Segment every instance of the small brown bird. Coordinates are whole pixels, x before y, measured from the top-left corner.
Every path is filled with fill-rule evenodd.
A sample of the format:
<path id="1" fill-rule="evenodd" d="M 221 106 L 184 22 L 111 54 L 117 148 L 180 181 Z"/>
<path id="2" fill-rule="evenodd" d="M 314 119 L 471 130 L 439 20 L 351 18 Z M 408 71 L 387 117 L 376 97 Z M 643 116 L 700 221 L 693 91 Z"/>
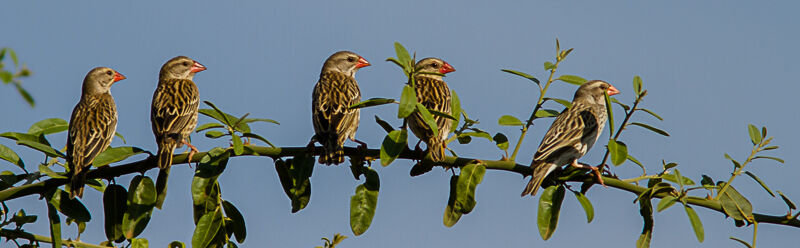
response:
<path id="1" fill-rule="evenodd" d="M 110 88 L 115 82 L 125 79 L 123 75 L 110 68 L 98 67 L 91 70 L 86 76 L 83 82 L 81 98 L 73 111 L 69 122 L 66 158 L 70 171 L 70 198 L 82 197 L 87 173 L 92 164 L 95 157 L 107 148 L 114 137 L 117 123 L 117 112 L 114 100 L 110 93 Z"/>
<path id="2" fill-rule="evenodd" d="M 604 96 L 605 92 L 610 96 L 620 93 L 617 89 L 608 83 L 598 80 L 593 80 L 585 83 L 578 88 L 574 96 L 571 107 L 557 116 L 541 142 L 531 164 L 533 171 L 532 177 L 521 195 L 535 195 L 546 176 L 559 166 L 569 164 L 575 167 L 593 170 L 602 185 L 602 180 L 600 173 L 596 167 L 579 164 L 576 160 L 586 154 L 599 137 L 604 128 L 607 118 L 606 106 Z"/>
<path id="3" fill-rule="evenodd" d="M 357 141 L 355 135 L 359 124 L 360 114 L 360 109 L 349 109 L 349 106 L 361 102 L 361 93 L 354 74 L 361 68 L 372 65 L 366 59 L 352 52 L 346 51 L 341 51 L 333 54 L 325 61 L 318 81 L 314 88 L 312 95 L 312 118 L 316 135 L 312 142 L 316 140 L 322 145 L 323 151 L 319 158 L 319 163 L 329 165 L 344 163 L 343 145 L 347 138 L 366 146 L 363 142 Z"/>
<path id="4" fill-rule="evenodd" d="M 416 137 L 427 144 L 428 152 L 431 156 L 431 160 L 435 162 L 444 160 L 446 148 L 445 140 L 447 139 L 452 124 L 452 120 L 436 115 L 432 116 L 436 122 L 439 132 L 438 136 L 434 137 L 434 133 L 418 112 L 416 112 L 407 118 L 408 125 Z M 431 74 L 418 74 L 415 78 L 415 89 L 417 98 L 420 103 L 430 110 L 433 110 L 449 114 L 451 110 L 451 96 L 449 87 L 443 80 L 441 75 Z M 447 74 L 456 70 L 448 63 L 438 58 L 425 58 L 416 63 L 415 67 L 418 72 Z"/>
<path id="5" fill-rule="evenodd" d="M 167 169 L 172 165 L 173 152 L 175 148 L 179 148 L 186 144 L 191 150 L 188 157 L 189 162 L 197 149 L 186 140 L 197 125 L 199 101 L 199 94 L 198 89 L 193 80 L 195 73 L 206 70 L 206 67 L 190 58 L 183 56 L 178 56 L 166 62 L 160 70 L 158 85 L 154 93 L 151 108 L 151 119 L 152 129 L 158 145 L 158 168 Z"/>

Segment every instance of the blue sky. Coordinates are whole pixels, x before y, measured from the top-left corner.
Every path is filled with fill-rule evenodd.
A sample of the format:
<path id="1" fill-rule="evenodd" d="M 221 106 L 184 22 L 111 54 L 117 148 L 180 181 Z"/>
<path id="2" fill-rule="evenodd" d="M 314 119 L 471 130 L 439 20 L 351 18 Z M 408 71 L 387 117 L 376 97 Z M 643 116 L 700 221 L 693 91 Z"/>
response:
<path id="1" fill-rule="evenodd" d="M 723 152 L 743 161 L 750 149 L 746 124 L 766 125 L 780 149 L 769 154 L 786 159 L 784 166 L 770 161 L 755 161 L 749 168 L 776 189 L 800 201 L 800 189 L 792 184 L 800 170 L 795 164 L 800 116 L 792 103 L 800 88 L 795 73 L 800 67 L 795 2 L 695 1 L 491 1 L 246 1 L 223 3 L 215 1 L 153 1 L 85 3 L 55 1 L 47 3 L 16 1 L 4 3 L 1 46 L 11 46 L 35 74 L 24 82 L 39 104 L 29 109 L 9 85 L 0 88 L 4 131 L 25 131 L 34 121 L 55 117 L 67 119 L 79 96 L 82 78 L 94 66 L 109 66 L 129 77 L 112 88 L 120 113 L 118 129 L 130 144 L 152 151 L 156 149 L 149 122 L 149 104 L 161 64 L 178 54 L 192 57 L 209 68 L 195 77 L 202 97 L 235 114 L 276 119 L 283 125 L 255 124 L 255 131 L 281 146 L 304 146 L 313 131 L 310 118 L 310 95 L 324 58 L 339 50 L 353 50 L 374 64 L 356 75 L 364 97 L 398 97 L 405 80 L 396 66 L 382 60 L 394 55 L 392 44 L 398 40 L 420 57 L 439 56 L 458 69 L 445 78 L 471 117 L 481 120 L 481 129 L 504 133 L 515 141 L 519 134 L 515 128 L 498 126 L 496 119 L 505 114 L 527 117 L 538 96 L 535 85 L 499 70 L 517 69 L 546 80 L 543 62 L 554 60 L 556 37 L 564 48 L 575 48 L 558 72 L 609 81 L 622 92 L 617 99 L 632 102 L 632 76 L 640 74 L 649 93 L 642 105 L 664 116 L 663 123 L 645 115 L 633 118 L 666 129 L 672 136 L 667 139 L 635 127 L 622 134 L 630 152 L 646 165 L 649 172 L 659 171 L 661 159 L 679 163 L 682 174 L 699 182 L 701 173 L 725 181 L 731 167 Z M 527 180 L 510 173 L 489 170 L 477 191 L 477 208 L 450 229 L 441 225 L 450 173 L 440 169 L 416 178 L 407 177 L 411 162 L 398 160 L 388 167 L 376 168 L 381 177 L 381 191 L 373 224 L 364 235 L 354 238 L 349 227 L 349 200 L 357 184 L 346 166 L 317 167 L 312 178 L 313 192 L 309 207 L 293 215 L 289 203 L 281 188 L 270 158 L 235 158 L 220 179 L 224 197 L 237 205 L 246 218 L 249 236 L 242 247 L 310 247 L 323 244 L 318 238 L 340 233 L 350 236 L 340 247 L 525 247 L 632 246 L 643 226 L 632 194 L 595 186 L 589 193 L 597 215 L 590 225 L 575 198 L 566 197 L 558 229 L 550 240 L 542 241 L 536 229 L 537 199 L 518 197 Z M 697 243 L 683 210 L 674 207 L 656 215 L 652 247 L 736 247 L 728 236 L 751 239 L 752 227 L 738 228 L 717 212 L 696 208 L 705 227 L 705 243 Z M 156 248 L 175 240 L 190 242 L 193 228 L 189 187 L 193 170 L 179 165 L 173 170 L 165 210 L 157 211 L 143 235 Z M 733 184 L 753 202 L 757 213 L 785 214 L 784 202 L 767 194 L 754 181 L 742 176 Z M 397 125 L 394 107 L 365 108 L 357 137 L 377 149 L 385 133 L 372 120 L 375 114 Z M 796 242 L 797 229 L 771 225 L 760 225 L 758 246 L 783 248 Z M 103 240 L 101 193 L 88 189 L 83 200 L 94 216 L 82 239 L 96 244 Z M 469 145 L 452 145 L 457 153 L 495 160 L 501 155 L 491 142 L 476 140 Z M 551 120 L 539 120 L 524 142 L 518 161 L 527 164 Z M 25 207 L 44 218 L 44 204 L 32 197 L 8 204 L 13 209 Z M 0 142 L 17 150 L 32 170 L 40 156 L 8 141 Z M 549 95 L 570 99 L 575 86 L 555 82 Z M 202 151 L 228 143 L 195 134 L 194 142 Z M 636 177 L 642 172 L 628 162 L 613 171 L 623 178 Z M 603 159 L 600 145 L 580 161 L 592 164 Z M 28 230 L 47 235 L 48 231 L 43 218 Z M 59 147 L 66 139 L 63 134 L 49 138 Z M 67 227 L 66 237 L 74 237 L 74 227 Z M 127 185 L 130 176 L 117 179 Z"/>

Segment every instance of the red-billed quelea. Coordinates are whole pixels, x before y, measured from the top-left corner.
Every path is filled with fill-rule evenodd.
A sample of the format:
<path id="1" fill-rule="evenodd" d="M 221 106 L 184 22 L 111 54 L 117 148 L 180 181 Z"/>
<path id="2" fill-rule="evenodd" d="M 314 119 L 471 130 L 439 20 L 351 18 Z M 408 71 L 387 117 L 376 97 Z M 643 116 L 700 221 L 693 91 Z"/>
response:
<path id="1" fill-rule="evenodd" d="M 607 116 L 604 94 L 613 95 L 620 93 L 617 89 L 608 83 L 598 80 L 593 80 L 583 84 L 576 91 L 570 108 L 558 115 L 545 135 L 534 156 L 531 166 L 533 170 L 532 177 L 521 195 L 535 195 L 546 176 L 559 166 L 569 164 L 575 167 L 593 170 L 602 185 L 602 179 L 596 167 L 579 164 L 577 160 L 588 152 L 588 151 L 597 140 L 605 125 Z"/>
<path id="2" fill-rule="evenodd" d="M 316 134 L 314 139 L 322 145 L 323 150 L 319 158 L 319 163 L 328 165 L 344 163 L 343 145 L 347 138 L 366 146 L 354 138 L 359 124 L 360 109 L 349 109 L 349 106 L 361 102 L 361 95 L 359 87 L 355 78 L 355 74 L 359 69 L 371 65 L 366 59 L 352 52 L 346 51 L 341 51 L 333 54 L 324 62 L 319 79 L 312 92 L 312 113 L 313 125 Z"/>
<path id="3" fill-rule="evenodd" d="M 408 126 L 419 139 L 427 144 L 428 152 L 431 156 L 431 160 L 435 162 L 444 160 L 446 147 L 445 141 L 447 138 L 452 124 L 452 120 L 436 115 L 432 116 L 436 122 L 438 131 L 438 136 L 434 136 L 434 133 L 418 112 L 416 112 L 407 118 Z M 451 96 L 449 87 L 443 80 L 441 75 L 418 73 L 415 78 L 415 90 L 418 101 L 428 109 L 450 114 L 451 109 Z M 444 74 L 456 71 L 449 63 L 437 58 L 425 58 L 416 63 L 415 67 L 418 72 L 437 73 Z"/>
<path id="4" fill-rule="evenodd" d="M 125 79 L 123 75 L 110 68 L 98 67 L 91 70 L 86 76 L 83 82 L 81 98 L 73 111 L 69 122 L 66 158 L 70 171 L 70 198 L 74 199 L 75 196 L 82 197 L 87 173 L 91 167 L 94 158 L 108 147 L 115 134 L 117 122 L 117 112 L 114 100 L 110 93 L 110 88 L 115 82 Z"/>
<path id="5" fill-rule="evenodd" d="M 197 152 L 196 148 L 189 143 L 187 139 L 197 124 L 199 101 L 199 95 L 198 88 L 192 80 L 196 73 L 205 70 L 206 67 L 190 58 L 183 56 L 178 56 L 166 62 L 162 67 L 159 74 L 159 81 L 153 96 L 151 108 L 151 119 L 152 129 L 158 145 L 158 160 L 157 164 L 160 169 L 168 169 L 172 163 L 174 148 L 180 148 L 185 144 L 191 148 L 187 161 L 191 161 L 192 155 Z"/>

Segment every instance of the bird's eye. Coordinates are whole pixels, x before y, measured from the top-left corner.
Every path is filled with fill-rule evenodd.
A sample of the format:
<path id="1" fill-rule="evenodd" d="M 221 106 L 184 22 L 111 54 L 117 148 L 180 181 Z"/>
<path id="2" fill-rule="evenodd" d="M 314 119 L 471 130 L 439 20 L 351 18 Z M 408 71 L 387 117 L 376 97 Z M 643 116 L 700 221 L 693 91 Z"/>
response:
<path id="1" fill-rule="evenodd" d="M 189 62 L 185 61 L 181 64 L 183 64 L 183 66 L 189 66 Z"/>
<path id="2" fill-rule="evenodd" d="M 434 63 L 431 64 L 432 67 L 437 68 L 440 66 L 438 64 L 434 62 Z"/>
<path id="3" fill-rule="evenodd" d="M 355 62 L 355 58 L 353 57 L 348 57 L 347 60 L 349 62 Z"/>
<path id="4" fill-rule="evenodd" d="M 604 84 L 600 86 L 600 88 L 605 90 L 606 88 L 607 90 L 608 86 Z"/>
<path id="5" fill-rule="evenodd" d="M 112 71 L 110 71 L 110 70 L 105 73 L 110 76 L 113 74 Z"/>

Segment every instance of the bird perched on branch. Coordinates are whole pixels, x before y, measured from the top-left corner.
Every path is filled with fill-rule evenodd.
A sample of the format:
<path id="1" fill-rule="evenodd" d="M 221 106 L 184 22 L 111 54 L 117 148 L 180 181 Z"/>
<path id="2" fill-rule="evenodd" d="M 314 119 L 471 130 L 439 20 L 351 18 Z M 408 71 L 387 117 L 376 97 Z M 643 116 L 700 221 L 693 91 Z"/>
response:
<path id="1" fill-rule="evenodd" d="M 417 62 L 415 66 L 417 72 L 422 72 L 415 75 L 415 92 L 419 103 L 420 103 L 428 109 L 444 113 L 450 114 L 451 110 L 451 95 L 450 90 L 440 74 L 445 74 L 455 71 L 454 67 L 442 60 L 437 58 L 426 58 Z M 419 112 L 416 112 L 407 118 L 408 125 L 416 137 L 427 144 L 428 152 L 431 156 L 431 160 L 435 162 L 442 161 L 445 156 L 446 145 L 444 141 L 447 139 L 452 124 L 452 120 L 441 116 L 435 115 L 433 117 L 437 125 L 438 132 L 438 136 L 435 136 L 429 125 L 425 122 Z M 419 149 L 419 142 L 415 148 Z"/>
<path id="2" fill-rule="evenodd" d="M 191 149 L 187 161 L 190 161 L 197 149 L 187 140 L 197 124 L 199 101 L 199 94 L 198 89 L 193 80 L 195 73 L 206 70 L 206 67 L 190 58 L 183 56 L 178 56 L 167 61 L 162 67 L 159 74 L 159 81 L 153 96 L 151 107 L 151 119 L 152 129 L 158 145 L 158 160 L 157 164 L 160 169 L 168 169 L 172 163 L 174 149 L 182 147 L 185 143 Z"/>
<path id="3" fill-rule="evenodd" d="M 333 54 L 325 61 L 318 81 L 315 86 L 312 95 L 312 118 L 316 135 L 312 140 L 311 147 L 316 139 L 321 145 L 323 150 L 319 158 L 319 163 L 330 165 L 344 162 L 343 145 L 347 138 L 357 142 L 363 147 L 367 145 L 355 139 L 355 134 L 359 124 L 360 109 L 351 109 L 348 107 L 361 101 L 361 93 L 354 74 L 361 68 L 371 65 L 366 59 L 352 52 L 346 51 L 341 51 Z"/>
<path id="4" fill-rule="evenodd" d="M 81 98 L 73 111 L 69 122 L 66 158 L 70 171 L 70 198 L 82 197 L 87 173 L 92 164 L 95 157 L 107 148 L 114 137 L 117 123 L 117 112 L 114 100 L 110 93 L 110 88 L 115 82 L 125 79 L 123 75 L 110 68 L 104 67 L 98 67 L 91 70 L 86 76 L 83 82 Z"/>
<path id="5" fill-rule="evenodd" d="M 596 167 L 580 164 L 576 161 L 588 152 L 588 151 L 597 140 L 605 125 L 607 118 L 606 106 L 604 94 L 613 95 L 620 93 L 615 87 L 603 81 L 593 80 L 585 83 L 579 87 L 575 93 L 571 107 L 559 114 L 545 135 L 534 156 L 531 166 L 533 170 L 532 177 L 521 195 L 535 195 L 546 176 L 559 166 L 567 164 L 580 168 L 593 170 L 599 182 L 603 183 L 600 173 Z"/>

